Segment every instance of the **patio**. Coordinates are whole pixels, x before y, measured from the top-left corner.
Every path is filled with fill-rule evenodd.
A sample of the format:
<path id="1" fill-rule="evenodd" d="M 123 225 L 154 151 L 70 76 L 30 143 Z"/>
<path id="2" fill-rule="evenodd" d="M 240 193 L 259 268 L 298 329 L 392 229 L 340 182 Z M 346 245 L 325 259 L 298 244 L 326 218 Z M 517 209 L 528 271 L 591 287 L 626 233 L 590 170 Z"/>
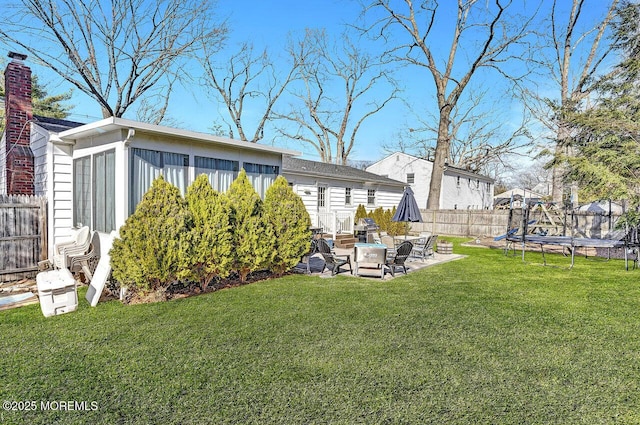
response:
<path id="1" fill-rule="evenodd" d="M 461 259 L 467 256 L 459 254 L 444 254 L 435 252 L 432 256 L 424 260 L 419 258 L 409 257 L 405 263 L 408 274 L 431 266 Z M 355 276 L 348 272 L 348 266 L 343 267 L 341 272 L 333 276 L 330 270 L 321 271 L 324 267 L 324 261 L 320 253 L 315 253 L 309 260 L 309 267 L 311 274 L 323 278 L 330 278 L 342 275 L 345 276 Z M 359 273 L 357 277 L 380 280 L 381 271 L 376 264 L 359 263 Z M 355 270 L 354 257 L 354 248 L 334 248 L 335 254 L 339 256 L 350 255 L 352 270 Z M 296 266 L 295 271 L 299 273 L 307 273 L 307 268 L 306 263 L 301 262 Z M 395 279 L 387 268 L 384 275 L 384 281 Z M 396 270 L 396 278 L 405 275 L 402 271 Z"/>

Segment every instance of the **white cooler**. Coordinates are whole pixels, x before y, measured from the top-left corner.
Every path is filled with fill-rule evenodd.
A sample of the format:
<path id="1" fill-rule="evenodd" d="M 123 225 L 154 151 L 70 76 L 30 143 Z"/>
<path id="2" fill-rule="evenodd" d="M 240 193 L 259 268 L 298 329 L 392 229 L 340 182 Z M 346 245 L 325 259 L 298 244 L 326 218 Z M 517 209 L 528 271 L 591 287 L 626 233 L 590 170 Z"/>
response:
<path id="1" fill-rule="evenodd" d="M 76 286 L 76 282 L 72 274 L 66 269 L 48 271 L 37 273 L 36 280 L 41 308 L 44 316 L 48 317 L 74 311 L 77 309 L 78 302 Z"/>

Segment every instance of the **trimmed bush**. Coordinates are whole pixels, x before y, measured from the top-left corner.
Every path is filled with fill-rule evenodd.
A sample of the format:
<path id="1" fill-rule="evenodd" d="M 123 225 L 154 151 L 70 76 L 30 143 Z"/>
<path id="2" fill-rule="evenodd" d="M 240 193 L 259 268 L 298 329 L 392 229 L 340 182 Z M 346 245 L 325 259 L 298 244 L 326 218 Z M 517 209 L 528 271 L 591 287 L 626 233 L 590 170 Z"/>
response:
<path id="1" fill-rule="evenodd" d="M 355 215 L 356 224 L 360 218 L 372 218 L 379 227 L 379 230 L 387 233 L 392 236 L 403 235 L 408 231 L 407 223 L 401 222 L 395 222 L 391 220 L 395 214 L 396 210 L 395 206 L 391 209 L 384 210 L 381 206 L 372 211 L 367 212 L 364 206 L 361 203 L 357 208 Z"/>
<path id="2" fill-rule="evenodd" d="M 227 277 L 232 268 L 233 259 L 232 242 L 232 229 L 230 221 L 230 207 L 228 199 L 214 190 L 205 174 L 200 174 L 189 187 L 186 194 L 186 202 L 192 218 L 192 227 L 188 234 L 188 248 L 183 252 L 182 267 L 179 277 L 198 281 L 203 291 L 215 277 Z"/>
<path id="3" fill-rule="evenodd" d="M 232 268 L 238 273 L 241 282 L 245 282 L 247 275 L 251 272 L 269 268 L 275 256 L 274 237 L 272 229 L 264 223 L 262 216 L 262 200 L 249 181 L 243 168 L 226 193 L 231 205 L 231 223 L 233 227 L 233 243 L 234 259 Z"/>
<path id="4" fill-rule="evenodd" d="M 266 192 L 264 203 L 263 215 L 265 222 L 273 231 L 275 256 L 272 261 L 271 270 L 276 274 L 281 275 L 296 266 L 304 254 L 309 251 L 311 236 L 309 228 L 311 223 L 309 215 L 302 200 L 291 188 L 284 177 L 279 176 Z"/>
<path id="5" fill-rule="evenodd" d="M 355 216 L 354 218 L 356 225 L 360 219 L 364 218 L 368 218 L 369 216 L 364 206 L 365 205 L 359 204 L 356 210 Z"/>
<path id="6" fill-rule="evenodd" d="M 153 183 L 134 212 L 120 229 L 120 238 L 114 241 L 111 257 L 114 278 L 134 292 L 143 293 L 159 290 L 163 291 L 176 280 L 180 269 L 180 260 L 184 257 L 185 237 L 190 225 L 191 218 L 185 201 L 178 188 L 167 182 L 161 175 Z"/>

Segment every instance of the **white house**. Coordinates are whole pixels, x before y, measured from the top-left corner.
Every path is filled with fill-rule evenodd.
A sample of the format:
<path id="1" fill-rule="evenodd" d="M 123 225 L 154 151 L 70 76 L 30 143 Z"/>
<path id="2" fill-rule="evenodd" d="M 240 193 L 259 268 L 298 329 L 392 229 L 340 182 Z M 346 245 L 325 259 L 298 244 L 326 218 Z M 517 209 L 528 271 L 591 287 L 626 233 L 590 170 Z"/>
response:
<path id="1" fill-rule="evenodd" d="M 199 173 L 206 173 L 215 189 L 225 191 L 236 176 L 240 168 L 244 168 L 257 191 L 263 196 L 266 189 L 281 172 L 283 155 L 299 155 L 295 151 L 117 118 L 109 118 L 87 124 L 33 116 L 31 110 L 31 70 L 22 62 L 26 56 L 14 54 L 5 72 L 7 122 L 5 135 L 0 142 L 0 194 L 32 194 L 47 196 L 48 205 L 49 251 L 61 239 L 67 237 L 73 228 L 88 225 L 93 230 L 107 233 L 120 227 L 134 210 L 154 178 L 161 174 L 183 192 Z"/>
<path id="2" fill-rule="evenodd" d="M 283 160 L 282 173 L 296 192 L 302 199 L 312 219 L 312 224 L 321 227 L 328 232 L 353 232 L 353 219 L 358 205 L 364 205 L 368 211 L 381 207 L 386 210 L 397 206 L 402 196 L 405 184 L 399 181 L 395 180 L 352 167 L 306 160 L 285 156 Z"/>
<path id="3" fill-rule="evenodd" d="M 444 171 L 439 203 L 439 209 L 493 209 L 494 179 L 465 170 L 447 165 Z M 367 167 L 367 171 L 403 182 L 412 188 L 419 208 L 426 209 L 433 166 L 433 162 L 401 152 L 396 152 Z"/>
<path id="4" fill-rule="evenodd" d="M 525 202 L 528 204 L 534 204 L 542 201 L 545 197 L 545 195 L 532 190 L 521 188 L 514 188 L 494 196 L 494 208 L 498 209 L 521 208 Z"/>

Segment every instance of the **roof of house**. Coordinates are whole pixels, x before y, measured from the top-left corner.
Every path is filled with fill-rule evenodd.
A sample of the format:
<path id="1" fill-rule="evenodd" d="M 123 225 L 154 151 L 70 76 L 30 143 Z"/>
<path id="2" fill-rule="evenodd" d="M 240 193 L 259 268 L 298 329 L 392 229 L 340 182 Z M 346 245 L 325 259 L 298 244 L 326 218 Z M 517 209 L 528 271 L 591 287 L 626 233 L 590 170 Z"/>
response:
<path id="1" fill-rule="evenodd" d="M 512 196 L 517 199 L 518 198 L 523 199 L 521 198 L 534 199 L 541 199 L 546 196 L 528 189 L 520 188 L 513 188 L 502 193 L 494 195 L 494 199 L 510 199 Z"/>
<path id="2" fill-rule="evenodd" d="M 57 133 L 85 125 L 82 123 L 66 120 L 35 115 L 34 114 L 33 120 L 37 125 L 45 129 L 50 132 Z"/>
<path id="3" fill-rule="evenodd" d="M 285 156 L 284 155 L 282 164 L 283 172 L 286 173 L 323 177 L 342 180 L 377 183 L 400 187 L 404 187 L 406 183 L 348 166 L 307 160 Z"/>
<path id="4" fill-rule="evenodd" d="M 460 175 L 471 177 L 493 183 L 496 179 L 476 173 L 472 171 L 457 167 L 447 164 L 445 164 L 444 172 L 447 173 L 447 171 Z M 374 163 L 373 165 L 377 164 L 395 155 L 403 155 L 417 162 L 433 163 L 433 161 L 408 154 L 404 152 L 395 152 L 391 154 Z"/>
<path id="5" fill-rule="evenodd" d="M 256 151 L 260 151 L 286 155 L 300 155 L 300 152 L 282 148 L 227 138 L 210 134 L 140 122 L 121 118 L 112 117 L 76 127 L 60 132 L 58 136 L 60 140 L 72 143 L 79 139 L 90 137 L 108 132 L 122 130 L 129 130 L 129 132 L 134 138 L 135 132 L 155 134 L 158 135 L 191 140 L 204 143 L 212 143 L 224 145 Z"/>

